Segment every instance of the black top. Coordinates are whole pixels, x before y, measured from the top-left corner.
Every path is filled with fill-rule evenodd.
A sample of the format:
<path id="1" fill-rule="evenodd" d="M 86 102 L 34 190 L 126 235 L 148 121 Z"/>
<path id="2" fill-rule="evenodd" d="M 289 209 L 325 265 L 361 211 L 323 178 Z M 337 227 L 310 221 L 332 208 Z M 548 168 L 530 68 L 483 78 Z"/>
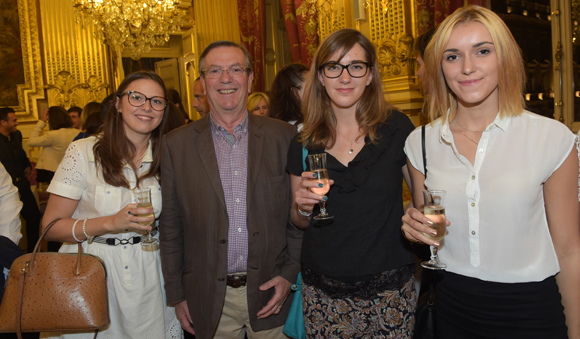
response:
<path id="1" fill-rule="evenodd" d="M 31 165 L 26 153 L 22 146 L 22 135 L 20 131 L 16 131 L 11 133 L 9 138 L 0 133 L 0 160 L 12 178 L 13 182 L 15 182 L 17 178 L 23 179 L 25 168 L 30 167 Z"/>
<path id="2" fill-rule="evenodd" d="M 335 216 L 332 220 L 318 221 L 312 220 L 304 235 L 301 259 L 303 265 L 327 276 L 344 281 L 360 281 L 365 280 L 376 274 L 414 263 L 413 254 L 407 249 L 400 230 L 404 213 L 402 197 L 402 168 L 406 163 L 406 157 L 403 149 L 406 138 L 415 129 L 408 117 L 400 112 L 394 110 L 386 122 L 377 128 L 380 139 L 373 145 L 367 135 L 365 146 L 346 167 L 330 154 L 327 155 L 327 167 L 330 179 L 335 181 L 329 192 L 326 207 L 329 214 Z M 299 177 L 303 171 L 302 147 L 296 136 L 290 146 L 286 170 Z M 309 154 L 322 153 L 325 149 L 309 150 Z M 313 216 L 319 214 L 319 209 L 316 205 Z"/>

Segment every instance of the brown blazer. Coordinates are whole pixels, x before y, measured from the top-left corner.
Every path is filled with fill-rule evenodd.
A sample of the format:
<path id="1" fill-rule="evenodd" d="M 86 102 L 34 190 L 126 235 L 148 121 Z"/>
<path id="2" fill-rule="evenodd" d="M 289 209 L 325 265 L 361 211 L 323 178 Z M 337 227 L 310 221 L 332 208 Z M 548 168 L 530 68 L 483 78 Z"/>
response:
<path id="1" fill-rule="evenodd" d="M 228 215 L 213 143 L 209 118 L 205 117 L 170 133 L 162 139 L 161 179 L 163 206 L 160 224 L 160 246 L 163 272 L 168 303 L 173 304 L 187 300 L 197 338 L 211 338 L 216 330 L 225 298 L 227 266 Z M 300 269 L 299 258 L 303 232 L 290 224 L 291 193 L 289 176 L 285 169 L 289 144 L 297 132 L 295 128 L 287 123 L 269 118 L 255 116 L 249 113 L 248 151 L 247 218 L 248 238 L 247 289 L 250 321 L 253 330 L 258 331 L 284 325 L 292 299 L 292 292 L 279 314 L 258 320 L 256 314 L 273 297 L 274 289 L 263 292 L 258 290 L 260 285 L 278 275 L 293 283 Z"/>

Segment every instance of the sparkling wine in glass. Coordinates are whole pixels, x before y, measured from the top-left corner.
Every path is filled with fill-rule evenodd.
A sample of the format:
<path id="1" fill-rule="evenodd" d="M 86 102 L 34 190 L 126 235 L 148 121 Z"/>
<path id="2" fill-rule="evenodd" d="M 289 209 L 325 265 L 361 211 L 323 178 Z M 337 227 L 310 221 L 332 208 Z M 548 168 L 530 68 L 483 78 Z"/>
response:
<path id="1" fill-rule="evenodd" d="M 424 215 L 430 219 L 433 223 L 432 225 L 426 224 L 425 225 L 436 230 L 438 235 L 434 236 L 427 233 L 422 233 L 431 240 L 439 241 L 443 239 L 447 233 L 445 211 L 445 201 L 446 191 L 440 190 L 423 190 L 424 200 Z M 422 262 L 422 267 L 434 270 L 441 270 L 446 268 L 447 266 L 438 260 L 437 252 L 438 248 L 434 246 L 431 246 L 431 257 L 429 261 Z"/>
<path id="2" fill-rule="evenodd" d="M 137 208 L 146 208 L 153 209 L 151 198 L 151 191 L 149 187 L 144 189 L 137 189 L 133 191 L 137 204 Z M 151 231 L 147 231 L 147 236 L 142 238 L 141 243 L 142 246 L 151 246 L 154 244 L 158 243 L 158 240 L 151 235 Z M 153 226 L 154 220 L 147 222 L 140 222 L 138 223 L 144 226 Z M 145 214 L 141 214 L 136 216 L 143 217 L 154 217 L 154 213 L 149 213 Z"/>
<path id="3" fill-rule="evenodd" d="M 323 186 L 310 188 L 312 192 L 319 195 L 325 195 L 329 192 L 330 186 L 328 172 L 326 168 L 326 153 L 321 153 L 317 154 L 308 155 L 307 159 L 309 166 L 309 171 L 316 173 L 316 178 L 312 178 L 312 180 L 317 182 Z M 320 200 L 319 203 L 320 207 L 320 211 L 319 215 L 314 217 L 315 220 L 321 220 L 332 219 L 333 217 L 326 212 L 326 200 Z"/>

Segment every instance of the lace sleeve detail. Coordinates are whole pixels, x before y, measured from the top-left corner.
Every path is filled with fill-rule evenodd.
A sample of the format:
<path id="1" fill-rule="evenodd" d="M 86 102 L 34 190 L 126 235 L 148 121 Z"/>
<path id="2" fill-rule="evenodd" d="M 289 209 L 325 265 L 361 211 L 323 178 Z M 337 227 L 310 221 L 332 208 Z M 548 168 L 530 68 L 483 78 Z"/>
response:
<path id="1" fill-rule="evenodd" d="M 579 164 L 580 162 L 580 130 L 577 135 L 575 140 L 576 144 L 577 152 L 578 152 Z M 578 190 L 579 202 L 580 200 L 580 172 L 579 174 L 579 185 Z"/>
<path id="2" fill-rule="evenodd" d="M 69 146 L 52 180 L 48 190 L 51 193 L 67 197 L 73 199 L 79 199 L 86 186 L 86 174 L 87 158 L 83 151 L 83 146 L 87 143 L 73 142 Z"/>

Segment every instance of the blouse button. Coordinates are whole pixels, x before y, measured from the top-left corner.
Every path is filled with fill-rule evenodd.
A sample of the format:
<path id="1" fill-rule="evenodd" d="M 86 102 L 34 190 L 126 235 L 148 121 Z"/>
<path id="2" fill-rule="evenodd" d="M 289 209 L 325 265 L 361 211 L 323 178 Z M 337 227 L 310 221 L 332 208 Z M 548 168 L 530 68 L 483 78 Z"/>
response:
<path id="1" fill-rule="evenodd" d="M 471 206 L 474 207 L 475 207 L 475 203 L 471 203 Z"/>
<path id="2" fill-rule="evenodd" d="M 110 194 L 110 191 L 106 191 L 107 194 Z"/>
<path id="3" fill-rule="evenodd" d="M 475 179 L 475 175 L 472 175 L 471 178 L 473 181 Z"/>
<path id="4" fill-rule="evenodd" d="M 474 235 L 477 233 L 474 231 L 472 231 L 471 234 Z"/>

